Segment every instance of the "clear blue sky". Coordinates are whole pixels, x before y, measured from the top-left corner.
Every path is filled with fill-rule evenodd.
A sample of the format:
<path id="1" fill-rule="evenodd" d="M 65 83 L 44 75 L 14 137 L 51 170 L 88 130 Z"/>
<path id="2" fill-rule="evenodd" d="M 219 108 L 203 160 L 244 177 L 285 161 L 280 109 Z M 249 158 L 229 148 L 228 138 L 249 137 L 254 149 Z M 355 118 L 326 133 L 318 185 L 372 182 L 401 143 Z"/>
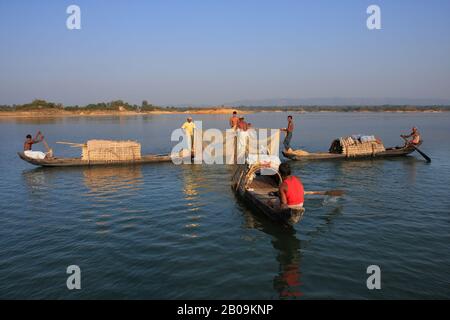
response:
<path id="1" fill-rule="evenodd" d="M 450 98 L 450 0 L 404 0 L 386 1 L 370 0 L 320 1 L 205 0 L 147 0 L 81 0 L 65 1 L 43 0 L 36 1 L 0 0 L 0 104 L 25 103 L 37 97 L 66 104 L 80 104 L 121 99 L 137 104 L 146 99 L 153 104 L 220 104 L 242 99 L 336 97 L 361 97 Z M 379 4 L 382 14 L 382 31 L 369 31 L 366 27 L 366 8 L 371 4 Z M 82 30 L 66 30 L 66 7 L 74 3 L 81 7 Z"/>

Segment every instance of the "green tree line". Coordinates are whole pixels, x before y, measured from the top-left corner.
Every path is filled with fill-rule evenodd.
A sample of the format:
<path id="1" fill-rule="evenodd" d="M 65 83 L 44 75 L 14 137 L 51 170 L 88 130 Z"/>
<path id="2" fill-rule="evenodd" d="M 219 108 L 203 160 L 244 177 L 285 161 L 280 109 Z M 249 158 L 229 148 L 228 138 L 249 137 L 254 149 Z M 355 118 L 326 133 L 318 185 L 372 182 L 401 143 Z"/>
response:
<path id="1" fill-rule="evenodd" d="M 195 111 L 205 109 L 198 107 L 180 107 L 168 106 L 164 107 L 151 104 L 145 99 L 140 105 L 128 103 L 122 100 L 116 100 L 108 102 L 103 102 L 81 106 L 76 105 L 72 106 L 65 106 L 61 103 L 47 102 L 46 100 L 36 99 L 29 103 L 20 105 L 0 105 L 0 111 L 35 111 L 51 109 L 55 110 L 78 111 L 116 111 L 123 110 L 140 112 L 157 111 L 169 111 L 178 112 Z M 389 112 L 413 112 L 429 110 L 430 111 L 450 111 L 450 106 L 443 106 L 439 105 L 427 106 L 399 105 L 383 105 L 379 106 L 270 106 L 239 106 L 235 108 L 241 111 L 255 112 L 262 111 L 308 112 Z M 228 108 L 233 109 L 234 107 L 217 106 L 206 109 L 213 109 Z"/>

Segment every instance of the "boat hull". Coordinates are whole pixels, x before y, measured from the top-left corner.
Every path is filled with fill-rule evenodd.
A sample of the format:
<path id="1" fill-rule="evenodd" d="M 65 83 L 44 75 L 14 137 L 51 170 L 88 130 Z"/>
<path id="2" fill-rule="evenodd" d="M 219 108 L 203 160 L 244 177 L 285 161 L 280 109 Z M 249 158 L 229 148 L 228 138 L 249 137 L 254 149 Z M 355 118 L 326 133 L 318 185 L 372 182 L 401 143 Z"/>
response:
<path id="1" fill-rule="evenodd" d="M 29 163 L 37 166 L 48 167 L 71 167 L 94 166 L 99 166 L 122 165 L 136 165 L 152 163 L 164 162 L 168 162 L 173 161 L 169 155 L 148 155 L 142 156 L 140 160 L 126 161 L 87 161 L 80 158 L 61 158 L 39 159 L 35 159 L 28 157 L 22 152 L 18 152 L 18 156 L 23 160 Z"/>
<path id="2" fill-rule="evenodd" d="M 398 157 L 406 156 L 415 151 L 414 147 L 405 147 L 401 148 L 389 148 L 382 152 L 371 155 L 357 156 L 348 157 L 344 154 L 332 153 L 311 153 L 303 155 L 299 155 L 294 153 L 290 153 L 283 151 L 283 156 L 289 159 L 297 161 L 318 160 L 349 160 L 381 158 Z"/>

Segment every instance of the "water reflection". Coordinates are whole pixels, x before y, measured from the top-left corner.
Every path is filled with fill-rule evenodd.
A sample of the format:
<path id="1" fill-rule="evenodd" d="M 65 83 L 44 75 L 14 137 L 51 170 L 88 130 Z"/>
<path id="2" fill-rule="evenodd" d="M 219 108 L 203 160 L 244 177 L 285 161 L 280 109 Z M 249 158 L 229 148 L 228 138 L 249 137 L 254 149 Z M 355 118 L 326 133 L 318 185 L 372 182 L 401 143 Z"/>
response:
<path id="1" fill-rule="evenodd" d="M 273 280 L 273 286 L 280 299 L 293 299 L 301 297 L 303 294 L 301 291 L 301 252 L 300 254 L 301 243 L 297 236 L 294 228 L 282 226 L 275 223 L 264 216 L 259 214 L 254 214 L 248 210 L 244 209 L 245 228 L 257 229 L 271 236 L 271 242 L 273 247 L 277 253 L 277 260 L 279 264 L 279 270 Z"/>
<path id="2" fill-rule="evenodd" d="M 22 176 L 25 182 L 27 188 L 31 197 L 40 197 L 48 192 L 51 188 L 54 183 L 56 176 L 53 171 L 43 168 L 36 168 L 32 169 L 22 171 Z"/>
<path id="3" fill-rule="evenodd" d="M 270 236 L 272 245 L 277 253 L 276 259 L 279 265 L 279 270 L 273 279 L 273 288 L 277 293 L 279 299 L 300 299 L 303 295 L 301 288 L 303 284 L 302 279 L 301 265 L 302 261 L 302 251 L 310 245 L 315 238 L 328 231 L 331 227 L 335 218 L 342 214 L 342 206 L 333 206 L 327 209 L 326 200 L 321 199 L 308 200 L 308 211 L 315 215 L 317 208 L 326 208 L 327 213 L 323 216 L 317 218 L 321 221 L 314 222 L 315 228 L 307 232 L 307 239 L 301 241 L 297 236 L 296 228 L 279 225 L 261 214 L 252 212 L 245 207 L 241 207 L 244 214 L 244 224 L 246 228 L 259 230 Z"/>
<path id="4" fill-rule="evenodd" d="M 144 183 L 141 168 L 140 166 L 104 166 L 106 167 L 66 168 L 37 168 L 23 171 L 23 176 L 27 186 L 32 192 L 43 191 L 51 187 L 57 183 L 57 179 L 62 178 L 60 187 L 69 185 L 74 178 L 82 173 L 84 185 L 89 189 L 88 195 L 102 197 L 108 194 L 121 194 L 135 192 L 139 191 Z"/>
<path id="5" fill-rule="evenodd" d="M 132 201 L 131 199 L 139 195 L 139 193 L 144 183 L 141 166 L 112 166 L 84 168 L 82 172 L 85 186 L 90 190 L 86 194 L 90 199 L 91 202 L 90 209 L 84 212 L 84 219 L 87 221 L 94 221 L 97 234 L 109 234 L 111 230 L 119 225 L 129 228 L 134 227 L 136 219 L 144 214 L 144 210 L 137 209 L 131 210 L 128 205 L 122 205 L 122 201 Z M 120 224 L 114 223 L 119 216 L 121 220 Z"/>
<path id="6" fill-rule="evenodd" d="M 84 183 L 89 190 L 91 195 L 98 196 L 102 196 L 109 194 L 127 192 L 127 193 L 140 191 L 144 182 L 143 179 L 141 166 L 106 166 L 104 167 L 94 167 L 84 168 L 82 172 L 84 179 Z"/>
<path id="7" fill-rule="evenodd" d="M 205 180 L 204 173 L 201 166 L 195 165 L 183 165 L 181 169 L 182 170 L 183 186 L 184 199 L 188 208 L 187 220 L 184 226 L 185 230 L 184 236 L 188 238 L 196 238 L 200 237 L 199 232 L 203 215 L 200 213 L 201 205 L 199 197 L 199 188 L 205 186 Z"/>
<path id="8" fill-rule="evenodd" d="M 408 157 L 407 160 L 402 161 L 402 164 L 405 169 L 405 170 L 407 173 L 406 175 L 408 183 L 412 185 L 416 183 L 417 171 L 417 164 L 421 162 L 412 157 Z"/>
<path id="9" fill-rule="evenodd" d="M 27 124 L 40 125 L 55 124 L 59 124 L 65 122 L 66 118 L 62 117 L 36 117 L 30 116 L 32 117 L 0 117 L 0 122 L 13 122 L 17 124 Z"/>
<path id="10" fill-rule="evenodd" d="M 135 226 L 135 221 L 146 212 L 140 209 L 130 209 L 126 201 L 138 197 L 144 183 L 141 166 L 108 166 L 106 167 L 40 168 L 27 170 L 22 173 L 26 186 L 29 191 L 30 208 L 37 208 L 46 207 L 51 204 L 56 205 L 70 201 L 70 194 L 81 194 L 86 197 L 83 201 L 77 204 L 81 220 L 95 225 L 95 232 L 99 234 L 109 234 L 116 218 L 121 220 L 123 226 L 129 228 Z M 82 190 L 83 182 L 88 191 Z"/>

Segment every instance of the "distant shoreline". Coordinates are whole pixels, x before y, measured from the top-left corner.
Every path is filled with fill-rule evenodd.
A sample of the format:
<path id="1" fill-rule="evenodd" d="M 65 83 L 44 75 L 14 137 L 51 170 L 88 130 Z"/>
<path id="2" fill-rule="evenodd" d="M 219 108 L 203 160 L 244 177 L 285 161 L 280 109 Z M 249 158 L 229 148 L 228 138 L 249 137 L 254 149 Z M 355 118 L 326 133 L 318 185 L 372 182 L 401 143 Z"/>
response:
<path id="1" fill-rule="evenodd" d="M 450 108 L 405 110 L 398 109 L 386 110 L 382 110 L 374 108 L 373 110 L 367 109 L 361 110 L 357 109 L 353 110 L 341 110 L 337 107 L 333 108 L 325 108 L 316 110 L 289 108 L 271 109 L 261 108 L 260 110 L 256 109 L 249 110 L 244 107 L 239 108 L 224 108 L 212 109 L 208 108 L 202 109 L 170 110 L 140 111 L 142 112 L 132 111 L 107 110 L 101 111 L 93 110 L 56 110 L 52 109 L 32 110 L 23 111 L 21 110 L 10 111 L 0 110 L 0 118 L 41 118 L 64 117 L 93 117 L 116 116 L 134 116 L 157 115 L 175 114 L 182 115 L 231 115 L 234 110 L 240 114 L 263 113 L 292 112 L 293 113 L 325 113 L 338 112 L 343 113 L 347 112 L 354 113 L 440 113 L 450 111 Z"/>
<path id="2" fill-rule="evenodd" d="M 43 100 L 36 99 L 29 103 L 20 105 L 0 105 L 0 118 L 45 118 L 68 117 L 91 117 L 114 116 L 136 116 L 173 114 L 186 115 L 231 115 L 235 110 L 240 114 L 246 114 L 264 112 L 319 113 L 342 112 L 363 112 L 416 113 L 437 113 L 450 111 L 450 105 L 426 105 L 422 106 L 416 105 L 352 105 L 348 106 L 344 105 L 340 106 L 320 105 L 252 106 L 213 105 L 208 107 L 163 107 L 149 104 L 145 99 L 141 105 L 131 104 L 121 100 L 91 104 L 84 106 L 65 106 L 60 103 L 50 102 Z"/>
<path id="3" fill-rule="evenodd" d="M 114 110 L 96 111 L 88 110 L 84 111 L 76 110 L 76 111 L 45 109 L 37 110 L 23 111 L 19 110 L 13 111 L 6 111 L 0 110 L 0 118 L 17 117 L 27 118 L 42 117 L 91 117 L 114 116 L 138 116 L 153 115 L 176 114 L 182 114 L 189 115 L 200 114 L 215 115 L 229 114 L 238 109 L 199 109 L 182 111 L 178 110 L 166 110 L 144 111 L 140 112 L 134 111 L 124 111 Z M 247 114 L 253 112 L 243 111 L 239 111 L 240 114 Z"/>

